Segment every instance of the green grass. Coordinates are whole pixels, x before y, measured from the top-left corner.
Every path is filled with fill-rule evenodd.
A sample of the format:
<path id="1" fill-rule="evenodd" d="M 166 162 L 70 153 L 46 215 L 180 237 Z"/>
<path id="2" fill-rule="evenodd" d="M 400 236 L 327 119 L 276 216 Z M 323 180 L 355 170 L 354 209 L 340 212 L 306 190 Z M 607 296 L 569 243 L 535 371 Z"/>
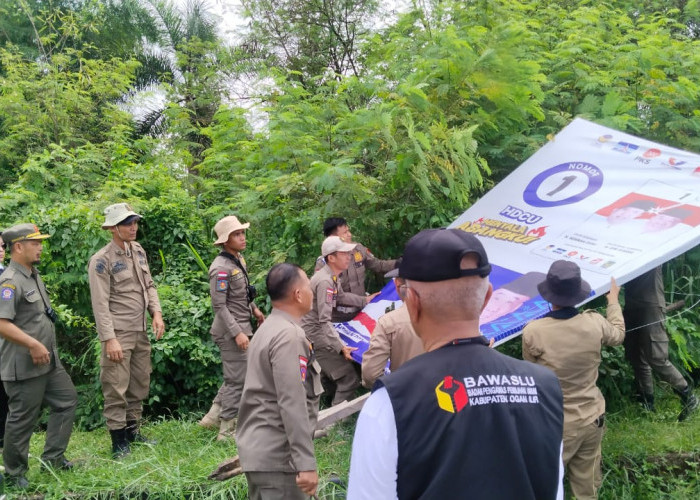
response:
<path id="1" fill-rule="evenodd" d="M 680 407 L 679 398 L 669 390 L 657 389 L 656 412 L 650 413 L 643 410 L 641 406 L 629 403 L 620 412 L 607 415 L 607 430 L 603 443 L 603 472 L 604 480 L 599 495 L 601 500 L 682 499 L 700 499 L 700 473 L 698 467 L 700 460 L 700 414 L 696 413 L 683 423 L 676 422 Z"/>
<path id="2" fill-rule="evenodd" d="M 235 445 L 216 442 L 216 432 L 199 428 L 195 421 L 164 420 L 144 426 L 143 433 L 159 442 L 154 446 L 135 446 L 132 455 L 120 461 L 111 460 L 109 435 L 105 429 L 89 432 L 74 432 L 67 454 L 68 458 L 81 462 L 73 472 L 54 472 L 43 469 L 39 461 L 44 439 L 43 433 L 37 433 L 32 437 L 29 478 L 31 485 L 26 498 L 66 499 L 90 499 L 144 498 L 153 499 L 247 499 L 247 488 L 244 475 L 222 482 L 208 480 L 207 476 L 222 462 L 237 454 Z M 688 499 L 700 498 L 700 479 L 698 469 L 700 458 L 700 414 L 696 414 L 683 424 L 676 421 L 680 407 L 678 398 L 671 392 L 660 388 L 657 392 L 657 413 L 645 413 L 638 405 L 623 403 L 617 405 L 622 411 L 607 414 L 607 430 L 603 445 L 603 483 L 600 493 L 601 500 Z M 336 476 L 346 485 L 355 417 L 332 428 L 328 436 L 315 442 L 320 477 L 319 498 L 344 498 L 344 487 L 336 485 L 331 479 Z M 11 498 L 22 498 L 16 491 L 8 490 Z"/>
<path id="3" fill-rule="evenodd" d="M 40 459 L 45 437 L 43 432 L 36 432 L 31 439 L 28 479 L 31 487 L 23 495 L 7 487 L 8 498 L 85 499 L 147 498 L 152 499 L 247 499 L 247 487 L 244 475 L 220 483 L 206 478 L 221 463 L 237 454 L 236 444 L 216 442 L 216 431 L 201 429 L 195 421 L 165 420 L 146 425 L 141 429 L 145 436 L 157 440 L 156 446 L 142 445 L 133 446 L 132 454 L 124 459 L 116 461 L 111 458 L 111 442 L 106 428 L 90 432 L 73 432 L 66 456 L 77 463 L 73 471 L 50 471 L 42 466 Z M 337 486 L 327 480 L 334 472 L 346 483 L 349 466 L 350 447 L 354 425 L 350 423 L 332 428 L 328 437 L 315 441 L 319 457 L 320 493 L 326 498 L 333 498 Z"/>

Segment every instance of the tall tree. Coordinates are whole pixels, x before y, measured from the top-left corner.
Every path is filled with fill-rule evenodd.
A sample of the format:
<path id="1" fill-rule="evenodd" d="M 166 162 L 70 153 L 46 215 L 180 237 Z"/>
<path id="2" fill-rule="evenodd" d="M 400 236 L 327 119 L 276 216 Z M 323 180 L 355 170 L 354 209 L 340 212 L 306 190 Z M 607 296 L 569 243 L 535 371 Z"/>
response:
<path id="1" fill-rule="evenodd" d="M 205 0 L 187 0 L 182 10 L 168 0 L 143 0 L 158 30 L 158 36 L 155 44 L 143 46 L 136 57 L 143 64 L 136 75 L 135 90 L 160 89 L 166 93 L 165 104 L 155 99 L 141 117 L 137 129 L 139 133 L 161 134 L 167 130 L 179 133 L 174 136 L 175 141 L 189 151 L 184 166 L 187 172 L 195 173 L 203 152 L 209 145 L 208 139 L 200 133 L 201 128 L 208 126 L 220 103 L 224 85 L 223 74 L 220 70 L 218 52 L 220 48 L 215 19 Z"/>
<path id="2" fill-rule="evenodd" d="M 253 56 L 269 67 L 285 68 L 294 78 L 308 86 L 313 84 L 313 77 L 329 74 L 337 79 L 345 75 L 359 76 L 363 70 L 363 57 L 359 45 L 372 26 L 379 4 L 376 0 L 241 0 L 250 21 L 250 33 L 242 45 L 250 49 Z"/>

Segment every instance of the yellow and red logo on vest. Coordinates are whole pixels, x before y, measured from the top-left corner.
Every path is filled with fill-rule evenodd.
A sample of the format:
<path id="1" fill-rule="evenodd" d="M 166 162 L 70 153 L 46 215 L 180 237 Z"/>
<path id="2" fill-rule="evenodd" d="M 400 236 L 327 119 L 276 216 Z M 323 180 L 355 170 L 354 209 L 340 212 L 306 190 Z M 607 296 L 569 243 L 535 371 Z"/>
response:
<path id="1" fill-rule="evenodd" d="M 454 413 L 461 411 L 468 403 L 468 396 L 464 384 L 456 380 L 451 376 L 447 375 L 436 387 L 435 390 L 439 407 L 447 412 Z"/>

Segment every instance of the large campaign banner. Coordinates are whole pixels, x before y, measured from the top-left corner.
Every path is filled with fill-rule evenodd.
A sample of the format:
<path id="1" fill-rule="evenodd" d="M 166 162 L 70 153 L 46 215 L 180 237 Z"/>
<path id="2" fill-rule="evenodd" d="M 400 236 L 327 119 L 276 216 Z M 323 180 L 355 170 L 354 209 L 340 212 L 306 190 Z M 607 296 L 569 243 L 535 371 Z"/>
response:
<path id="1" fill-rule="evenodd" d="M 676 149 L 620 132 L 580 119 L 575 119 L 554 138 L 455 220 L 450 226 L 472 233 L 482 240 L 494 269 L 490 277 L 495 291 L 481 318 L 481 332 L 499 344 L 518 334 L 526 322 L 542 316 L 549 310 L 548 305 L 538 294 L 536 285 L 543 280 L 552 262 L 561 259 L 571 260 L 581 266 L 583 278 L 594 288 L 588 301 L 609 291 L 611 276 L 621 284 L 696 246 L 700 241 L 700 155 Z M 346 342 L 358 348 L 358 361 L 368 344 L 373 325 L 388 305 L 401 306 L 390 282 L 378 297 L 352 321 L 336 326 Z"/>

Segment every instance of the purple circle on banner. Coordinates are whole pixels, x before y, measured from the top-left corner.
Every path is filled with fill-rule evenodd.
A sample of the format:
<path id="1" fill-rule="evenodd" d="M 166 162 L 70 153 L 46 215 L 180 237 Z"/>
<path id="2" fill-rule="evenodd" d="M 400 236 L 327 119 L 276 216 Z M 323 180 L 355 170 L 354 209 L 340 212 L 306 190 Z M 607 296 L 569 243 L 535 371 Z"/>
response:
<path id="1" fill-rule="evenodd" d="M 603 173 L 599 168 L 592 164 L 584 162 L 567 162 L 550 168 L 542 172 L 532 179 L 523 192 L 523 200 L 528 204 L 535 207 L 552 207 L 566 205 L 578 202 L 590 196 L 599 190 L 603 182 Z M 538 194 L 538 190 L 544 182 L 554 176 L 563 172 L 580 173 L 585 174 L 588 180 L 586 188 L 579 192 L 565 198 L 556 200 L 543 200 Z M 567 186 L 567 178 L 563 177 L 560 187 L 555 190 L 564 190 Z"/>

